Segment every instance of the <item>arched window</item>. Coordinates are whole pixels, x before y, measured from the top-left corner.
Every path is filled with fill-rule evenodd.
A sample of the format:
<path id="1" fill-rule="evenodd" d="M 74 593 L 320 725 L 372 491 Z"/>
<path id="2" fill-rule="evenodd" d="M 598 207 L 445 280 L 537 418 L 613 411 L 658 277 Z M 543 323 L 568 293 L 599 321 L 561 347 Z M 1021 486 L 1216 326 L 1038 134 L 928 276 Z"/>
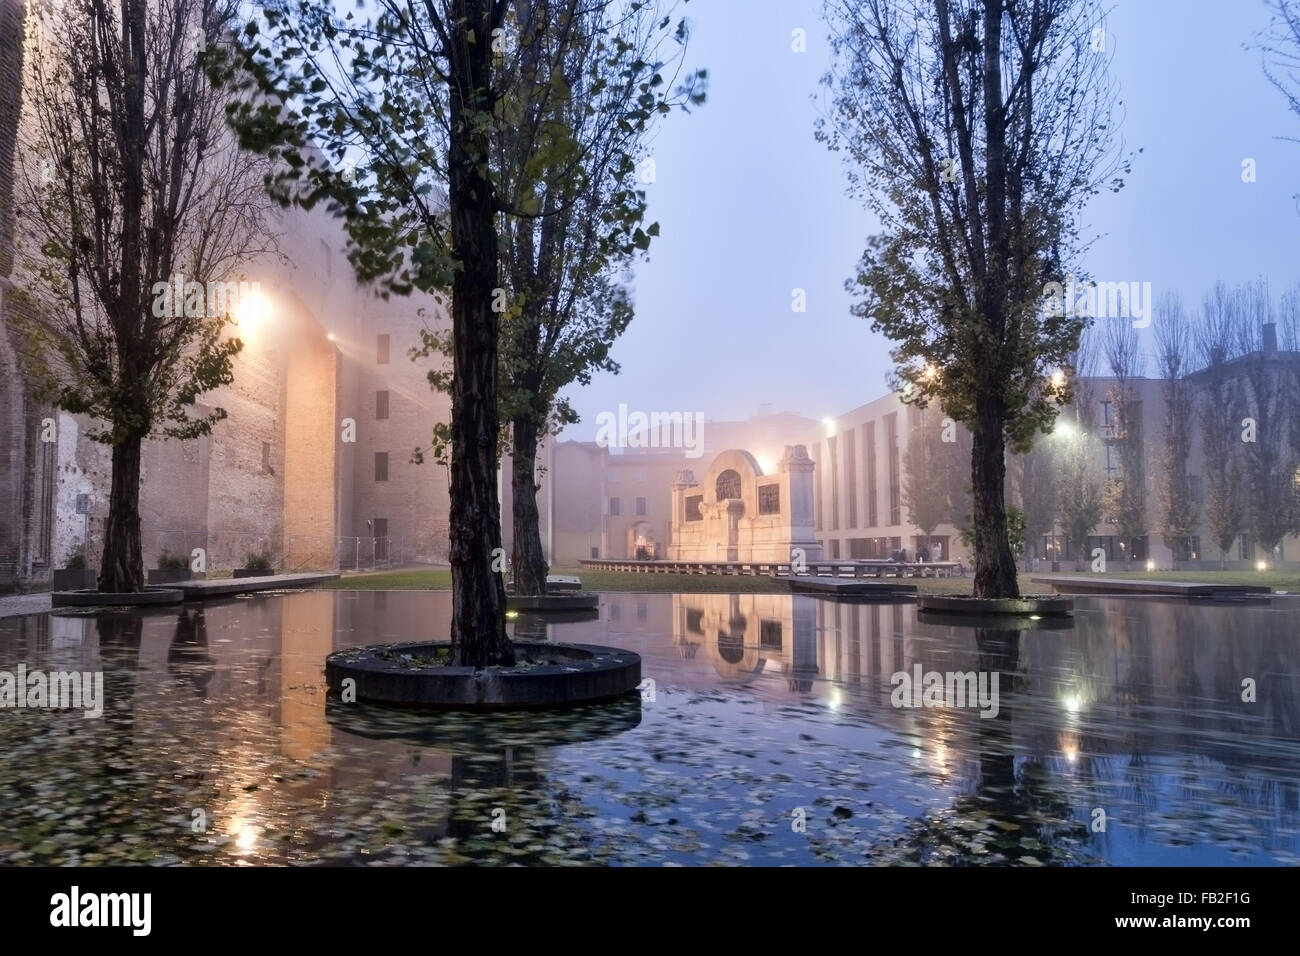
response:
<path id="1" fill-rule="evenodd" d="M 731 633 L 718 632 L 717 639 L 717 645 L 719 653 L 723 660 L 730 664 L 740 663 L 744 656 L 744 636 L 743 631 L 738 633 L 733 630 Z"/>
<path id="2" fill-rule="evenodd" d="M 728 469 L 719 474 L 715 485 L 716 500 L 721 501 L 732 499 L 739 499 L 741 495 L 741 480 L 739 474 L 734 470 Z"/>

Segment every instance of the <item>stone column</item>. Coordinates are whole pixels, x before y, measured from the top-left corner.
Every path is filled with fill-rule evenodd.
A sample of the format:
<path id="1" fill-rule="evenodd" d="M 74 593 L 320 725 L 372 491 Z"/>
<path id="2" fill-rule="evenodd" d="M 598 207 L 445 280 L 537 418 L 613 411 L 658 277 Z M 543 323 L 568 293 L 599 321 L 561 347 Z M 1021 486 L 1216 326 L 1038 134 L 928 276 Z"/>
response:
<path id="1" fill-rule="evenodd" d="M 815 537 L 814 485 L 816 464 L 809 456 L 804 445 L 786 446 L 778 469 L 782 477 L 782 492 L 788 521 L 790 550 L 803 549 L 807 561 L 822 560 L 822 549 Z"/>
<path id="2" fill-rule="evenodd" d="M 730 499 L 725 504 L 726 551 L 724 561 L 739 561 L 739 521 L 745 514 L 744 502 L 740 499 Z"/>
<path id="3" fill-rule="evenodd" d="M 688 490 L 697 488 L 698 484 L 691 469 L 682 469 L 675 474 L 671 487 L 671 512 L 669 524 L 669 540 L 665 556 L 670 560 L 686 560 L 687 556 L 683 554 L 683 540 L 682 529 L 685 519 L 685 500 Z"/>

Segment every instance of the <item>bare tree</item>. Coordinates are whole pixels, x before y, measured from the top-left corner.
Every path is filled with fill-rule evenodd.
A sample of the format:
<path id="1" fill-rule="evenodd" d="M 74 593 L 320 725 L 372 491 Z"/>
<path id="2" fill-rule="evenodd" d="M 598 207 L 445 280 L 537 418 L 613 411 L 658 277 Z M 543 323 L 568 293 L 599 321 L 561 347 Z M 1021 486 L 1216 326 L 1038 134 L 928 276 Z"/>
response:
<path id="1" fill-rule="evenodd" d="M 225 337 L 231 305 L 206 291 L 238 275 L 244 264 L 274 247 L 262 184 L 265 161 L 239 151 L 225 132 L 224 98 L 204 76 L 206 46 L 220 41 L 235 18 L 236 0 L 122 0 L 120 6 L 99 0 L 68 0 L 32 8 L 24 124 L 19 146 L 18 203 L 23 249 L 20 281 L 38 316 L 27 330 L 33 347 L 29 371 L 41 395 L 68 412 L 86 414 L 104 424 L 87 435 L 112 447 L 112 480 L 99 584 L 102 591 L 129 592 L 143 588 L 139 500 L 142 441 L 154 434 L 186 440 L 208 433 L 227 414 L 220 408 L 195 416 L 197 396 L 232 380 L 232 359 L 242 346 L 238 338 Z M 180 273 L 188 285 L 183 305 L 159 290 Z"/>
<path id="2" fill-rule="evenodd" d="M 1163 541 L 1173 554 L 1174 568 L 1182 561 L 1191 559 L 1190 539 L 1197 526 L 1198 509 L 1193 497 L 1188 467 L 1192 443 L 1192 420 L 1195 402 L 1192 384 L 1186 377 L 1190 370 L 1192 339 L 1190 326 L 1177 295 L 1170 294 L 1161 298 L 1155 309 L 1154 328 L 1157 367 L 1162 381 L 1163 423 L 1158 459 L 1162 481 L 1158 491 L 1158 508 L 1157 525 Z"/>
<path id="3" fill-rule="evenodd" d="M 1194 337 L 1202 385 L 1199 398 L 1199 412 L 1202 459 L 1205 471 L 1205 519 L 1207 528 L 1220 553 L 1221 567 L 1225 567 L 1229 550 L 1245 525 L 1241 480 L 1239 428 L 1240 390 L 1234 371 L 1230 366 L 1238 340 L 1235 334 L 1237 303 L 1225 284 L 1220 280 L 1204 298 L 1199 323 Z"/>
<path id="4" fill-rule="evenodd" d="M 1062 448 L 1059 454 L 1060 470 L 1058 501 L 1060 520 L 1075 553 L 1076 570 L 1081 567 L 1088 539 L 1102 519 L 1104 498 L 1099 466 L 1101 446 L 1096 436 L 1098 397 L 1099 391 L 1096 379 L 1099 356 L 1098 336 L 1094 329 L 1084 331 L 1070 361 L 1074 376 L 1072 415 L 1058 420 L 1056 428 Z"/>
<path id="5" fill-rule="evenodd" d="M 1033 449 L 1019 458 L 1019 472 L 1017 484 L 1017 494 L 1024 517 L 1026 543 L 1034 543 L 1033 555 L 1038 557 L 1038 547 L 1044 536 L 1050 534 L 1058 518 L 1060 501 L 1061 465 L 1056 444 L 1050 438 L 1037 442 Z"/>
<path id="6" fill-rule="evenodd" d="M 1290 443 L 1288 450 L 1292 467 L 1291 497 L 1292 533 L 1300 533 L 1300 362 L 1294 361 L 1295 353 L 1300 352 L 1300 284 L 1285 291 L 1280 298 L 1277 311 L 1278 329 L 1281 349 L 1287 354 L 1282 364 L 1289 372 L 1285 379 L 1289 397 L 1284 406 Z"/>
<path id="7" fill-rule="evenodd" d="M 1292 476 L 1295 470 L 1288 433 L 1288 409 L 1294 408 L 1294 383 L 1276 352 L 1276 323 L 1266 283 L 1261 280 L 1236 289 L 1238 308 L 1234 310 L 1236 347 L 1243 403 L 1242 442 L 1243 479 L 1247 493 L 1246 523 L 1255 542 L 1269 557 L 1295 522 Z"/>
<path id="8" fill-rule="evenodd" d="M 1130 565 L 1136 539 L 1146 534 L 1145 467 L 1145 438 L 1143 432 L 1142 404 L 1135 381 L 1141 374 L 1141 356 L 1137 335 L 1128 323 L 1111 321 L 1104 327 L 1103 346 L 1112 380 L 1107 394 L 1115 414 L 1111 436 L 1103 435 L 1103 441 L 1118 450 L 1119 471 L 1108 480 L 1105 498 L 1106 517 L 1115 527 L 1119 537 L 1126 567 Z"/>
<path id="9" fill-rule="evenodd" d="M 1296 117 L 1300 117 L 1300 3 L 1295 0 L 1265 0 L 1271 12 L 1269 24 L 1256 38 L 1255 47 L 1260 50 L 1265 76 L 1284 97 L 1290 110 Z M 1292 196 L 1300 211 L 1300 192 Z M 1286 138 L 1296 142 L 1300 139 L 1294 135 Z"/>

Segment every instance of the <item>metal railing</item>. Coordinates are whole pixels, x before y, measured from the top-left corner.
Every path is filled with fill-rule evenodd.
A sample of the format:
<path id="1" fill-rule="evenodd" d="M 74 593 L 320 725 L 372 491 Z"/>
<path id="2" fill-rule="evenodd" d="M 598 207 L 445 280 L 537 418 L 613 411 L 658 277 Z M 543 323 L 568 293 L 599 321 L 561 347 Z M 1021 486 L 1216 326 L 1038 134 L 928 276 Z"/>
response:
<path id="1" fill-rule="evenodd" d="M 430 541 L 427 536 L 420 544 L 404 535 L 363 536 L 290 535 L 220 531 L 144 529 L 142 533 L 142 547 L 146 567 L 157 568 L 164 553 L 182 559 L 192 568 L 196 549 L 202 549 L 204 571 L 218 574 L 246 566 L 254 556 L 265 555 L 275 570 L 287 572 L 345 570 L 371 570 L 410 565 L 439 565 L 447 563 L 447 541 Z"/>

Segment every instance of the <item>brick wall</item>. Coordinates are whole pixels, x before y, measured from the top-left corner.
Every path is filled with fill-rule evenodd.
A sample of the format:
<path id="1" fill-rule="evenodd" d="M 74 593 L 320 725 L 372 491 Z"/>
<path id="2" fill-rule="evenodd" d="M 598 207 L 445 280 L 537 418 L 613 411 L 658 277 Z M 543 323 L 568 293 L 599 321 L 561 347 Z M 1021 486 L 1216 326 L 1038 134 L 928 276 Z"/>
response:
<path id="1" fill-rule="evenodd" d="M 25 444 L 23 431 L 24 401 L 16 354 L 10 341 L 8 315 L 8 281 L 13 269 L 13 194 L 14 154 L 20 106 L 24 4 L 16 0 L 0 0 L 0 435 L 4 440 L 0 442 L 0 592 L 14 589 L 20 582 Z"/>

